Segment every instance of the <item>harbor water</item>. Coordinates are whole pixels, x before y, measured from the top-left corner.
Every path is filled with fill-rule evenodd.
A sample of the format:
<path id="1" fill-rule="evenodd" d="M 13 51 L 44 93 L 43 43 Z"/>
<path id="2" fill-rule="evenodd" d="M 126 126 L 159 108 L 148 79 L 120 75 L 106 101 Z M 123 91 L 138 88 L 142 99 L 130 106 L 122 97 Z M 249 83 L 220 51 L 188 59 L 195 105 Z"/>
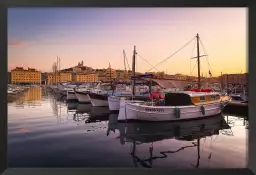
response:
<path id="1" fill-rule="evenodd" d="M 41 87 L 32 87 L 25 92 L 8 103 L 8 167 L 91 167 L 98 168 L 102 167 L 117 168 L 125 167 L 130 168 L 134 167 L 155 168 L 243 168 L 247 167 L 247 137 L 249 124 L 244 118 L 244 116 L 227 116 L 226 114 L 198 120 L 179 122 L 143 123 L 117 123 L 117 114 L 110 114 L 107 107 L 93 107 L 89 104 L 81 104 L 71 103 L 67 104 L 64 100 L 57 97 Z"/>

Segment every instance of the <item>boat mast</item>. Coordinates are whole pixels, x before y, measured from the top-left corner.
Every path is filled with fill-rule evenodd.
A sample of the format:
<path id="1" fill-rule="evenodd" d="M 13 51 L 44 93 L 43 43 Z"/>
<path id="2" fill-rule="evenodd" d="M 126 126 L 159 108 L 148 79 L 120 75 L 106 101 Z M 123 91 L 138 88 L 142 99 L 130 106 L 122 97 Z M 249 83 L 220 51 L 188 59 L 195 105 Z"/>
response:
<path id="1" fill-rule="evenodd" d="M 196 37 L 197 39 L 197 55 L 198 69 L 198 89 L 201 89 L 201 84 L 200 69 L 200 57 L 199 42 L 199 36 L 197 33 Z"/>
<path id="2" fill-rule="evenodd" d="M 61 72 L 60 64 L 60 60 L 61 61 L 59 57 L 58 56 L 59 60 L 59 72 Z"/>
<path id="3" fill-rule="evenodd" d="M 114 93 L 114 87 L 112 86 L 114 86 L 112 81 L 111 80 L 112 79 L 111 72 L 112 72 L 111 69 L 111 64 L 109 63 L 110 74 L 110 84 L 112 91 L 112 96 Z"/>
<path id="4" fill-rule="evenodd" d="M 223 92 L 224 87 L 223 84 L 223 76 L 221 71 L 221 91 Z"/>
<path id="5" fill-rule="evenodd" d="M 134 49 L 132 63 L 132 76 L 135 77 L 135 67 L 136 53 L 136 46 L 134 46 Z M 133 79 L 132 82 L 132 94 L 135 95 L 135 79 Z"/>
<path id="6" fill-rule="evenodd" d="M 124 61 L 124 65 L 125 71 L 126 73 L 126 63 L 125 60 L 126 62 L 125 58 L 126 58 L 125 50 L 123 50 Z"/>
<path id="7" fill-rule="evenodd" d="M 111 77 L 112 79 L 111 74 L 111 66 L 109 62 L 110 75 L 110 84 L 111 82 Z"/>

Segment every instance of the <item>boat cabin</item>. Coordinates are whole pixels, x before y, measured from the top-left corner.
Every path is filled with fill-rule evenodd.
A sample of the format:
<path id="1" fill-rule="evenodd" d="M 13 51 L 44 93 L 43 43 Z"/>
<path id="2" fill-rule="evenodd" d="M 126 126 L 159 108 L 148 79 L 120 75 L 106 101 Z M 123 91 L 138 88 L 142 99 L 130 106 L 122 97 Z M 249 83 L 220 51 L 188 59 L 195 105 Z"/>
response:
<path id="1" fill-rule="evenodd" d="M 219 94 L 214 92 L 210 93 L 202 92 L 192 92 L 186 91 L 184 92 L 175 92 L 167 93 L 165 94 L 164 103 L 165 106 L 182 106 L 197 105 L 213 103 L 219 101 L 220 101 L 220 96 Z"/>

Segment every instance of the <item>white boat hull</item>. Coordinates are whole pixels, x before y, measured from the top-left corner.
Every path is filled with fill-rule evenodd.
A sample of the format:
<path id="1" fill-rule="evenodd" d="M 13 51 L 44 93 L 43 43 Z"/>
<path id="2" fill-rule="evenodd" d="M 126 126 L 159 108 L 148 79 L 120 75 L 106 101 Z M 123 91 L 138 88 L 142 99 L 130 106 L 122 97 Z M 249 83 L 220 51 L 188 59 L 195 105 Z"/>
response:
<path id="1" fill-rule="evenodd" d="M 93 99 L 91 97 L 91 102 L 94 107 L 104 107 L 105 105 L 105 107 L 109 106 L 108 101 L 107 100 Z"/>
<path id="2" fill-rule="evenodd" d="M 175 106 L 151 106 L 139 105 L 139 103 L 130 103 L 132 102 L 122 100 L 120 104 L 120 109 L 119 113 L 118 118 L 119 121 L 124 120 L 133 120 L 154 121 L 175 121 L 180 120 L 193 119 L 210 116 L 216 115 L 221 113 L 223 108 L 227 103 L 223 103 L 221 106 L 221 102 L 218 102 L 213 104 L 209 104 L 203 105 L 204 107 L 204 113 L 200 106 L 193 105 L 189 106 L 180 106 L 178 107 L 180 111 L 178 116 L 177 114 Z"/>
<path id="3" fill-rule="evenodd" d="M 112 96 L 108 97 L 108 102 L 109 110 L 112 111 L 118 111 L 120 108 L 120 98 L 112 97 L 111 97 Z"/>
<path id="4" fill-rule="evenodd" d="M 132 100 L 127 100 L 131 98 L 129 96 L 125 97 L 126 96 L 119 97 L 109 96 L 108 98 L 109 110 L 112 111 L 119 111 L 120 109 L 120 104 L 122 100 L 125 100 L 127 102 Z M 137 100 L 133 100 L 133 102 L 143 102 L 143 100 Z M 136 97 L 134 98 L 136 99 Z"/>
<path id="5" fill-rule="evenodd" d="M 75 92 L 75 94 L 80 104 L 81 103 L 90 103 L 91 101 L 91 100 L 88 94 L 80 93 Z"/>

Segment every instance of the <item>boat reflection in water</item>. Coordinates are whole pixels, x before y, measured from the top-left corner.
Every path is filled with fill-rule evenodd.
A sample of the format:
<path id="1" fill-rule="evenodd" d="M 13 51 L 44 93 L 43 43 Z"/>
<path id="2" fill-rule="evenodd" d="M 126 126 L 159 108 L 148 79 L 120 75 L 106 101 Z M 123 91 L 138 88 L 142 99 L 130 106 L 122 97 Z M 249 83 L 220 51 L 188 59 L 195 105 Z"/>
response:
<path id="1" fill-rule="evenodd" d="M 190 165 L 198 168 L 200 164 L 200 139 L 205 138 L 209 136 L 218 135 L 220 130 L 230 129 L 229 125 L 227 124 L 222 115 L 219 115 L 199 120 L 186 121 L 174 122 L 153 122 L 119 123 L 117 121 L 117 114 L 111 114 L 109 118 L 109 122 L 107 134 L 108 136 L 112 130 L 114 133 L 117 129 L 120 135 L 119 136 L 120 142 L 123 146 L 127 142 L 132 144 L 132 148 L 130 153 L 132 157 L 133 161 L 135 167 L 138 167 L 139 164 L 144 167 L 151 168 L 153 167 L 153 160 L 167 158 L 168 154 L 173 154 L 183 150 L 187 148 L 193 147 L 197 147 L 197 159 L 195 165 Z M 153 152 L 154 142 L 160 141 L 166 139 L 174 139 L 182 141 L 190 141 L 190 145 L 182 147 L 176 150 L 170 151 L 160 151 L 160 156 L 153 156 Z M 145 143 L 151 143 L 149 150 L 149 158 L 145 159 L 139 158 L 136 154 L 136 146 Z M 208 158 L 209 160 L 211 157 L 211 152 Z"/>
<path id="2" fill-rule="evenodd" d="M 84 122 L 88 123 L 99 122 L 104 121 L 108 121 L 109 119 L 109 108 L 107 107 L 93 107 L 91 108 L 90 117 Z"/>
<path id="3" fill-rule="evenodd" d="M 76 111 L 78 104 L 79 103 L 67 103 L 67 110 L 70 111 Z"/>
<path id="4" fill-rule="evenodd" d="M 90 104 L 86 104 L 68 103 L 68 110 L 73 112 L 74 110 L 73 119 L 74 121 L 78 121 L 85 120 L 86 123 L 98 122 L 103 121 L 107 121 L 109 118 L 109 111 L 108 107 L 94 107 Z"/>

